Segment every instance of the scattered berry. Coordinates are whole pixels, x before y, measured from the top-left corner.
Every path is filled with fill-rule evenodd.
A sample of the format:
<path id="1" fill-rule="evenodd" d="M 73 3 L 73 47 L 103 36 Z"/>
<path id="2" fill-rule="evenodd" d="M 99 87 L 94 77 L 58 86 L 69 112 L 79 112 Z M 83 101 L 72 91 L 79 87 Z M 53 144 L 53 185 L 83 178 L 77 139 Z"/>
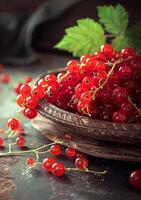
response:
<path id="1" fill-rule="evenodd" d="M 65 167 L 63 163 L 54 163 L 52 166 L 52 171 L 51 171 L 54 176 L 59 176 L 57 177 L 64 175 L 65 173 Z"/>
<path id="2" fill-rule="evenodd" d="M 35 164 L 35 160 L 32 158 L 27 158 L 26 163 L 27 166 L 29 167 L 33 167 Z"/>
<path id="3" fill-rule="evenodd" d="M 139 169 L 134 171 L 133 171 L 130 176 L 129 181 L 132 187 L 136 189 L 141 190 L 141 170 Z"/>
<path id="4" fill-rule="evenodd" d="M 84 157 L 79 157 L 77 158 L 76 158 L 75 162 L 75 166 L 79 169 L 86 169 L 88 166 L 88 160 Z"/>
<path id="5" fill-rule="evenodd" d="M 49 172 L 53 171 L 52 170 L 52 165 L 56 162 L 55 159 L 51 158 L 45 158 L 42 163 L 43 168 Z"/>
<path id="6" fill-rule="evenodd" d="M 65 152 L 65 153 L 68 158 L 72 158 L 75 157 L 76 153 L 76 150 L 74 148 L 70 147 L 68 147 Z"/>
<path id="7" fill-rule="evenodd" d="M 61 148 L 59 144 L 55 144 L 51 146 L 50 151 L 53 155 L 57 156 L 61 154 Z"/>
<path id="8" fill-rule="evenodd" d="M 23 148 L 21 147 L 25 147 L 26 143 L 26 142 L 25 138 L 21 137 L 20 137 L 16 139 L 16 143 L 18 147 Z"/>

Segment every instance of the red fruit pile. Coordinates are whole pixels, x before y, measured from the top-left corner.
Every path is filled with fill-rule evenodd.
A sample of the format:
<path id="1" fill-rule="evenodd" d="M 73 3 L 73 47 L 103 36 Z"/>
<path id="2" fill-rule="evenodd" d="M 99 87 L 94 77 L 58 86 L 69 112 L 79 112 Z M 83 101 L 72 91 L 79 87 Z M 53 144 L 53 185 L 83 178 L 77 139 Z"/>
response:
<path id="1" fill-rule="evenodd" d="M 115 51 L 110 44 L 106 44 L 101 47 L 101 50 L 93 55 L 85 55 L 80 58 L 80 61 L 74 60 L 70 61 L 67 65 L 66 70 L 56 75 L 54 74 L 50 74 L 39 80 L 38 84 L 35 88 L 31 89 L 28 85 L 24 85 L 20 87 L 20 94 L 17 99 L 17 103 L 21 106 L 25 107 L 24 111 L 24 115 L 31 119 L 36 117 L 37 113 L 36 108 L 38 104 L 38 101 L 44 98 L 49 102 L 65 110 L 89 116 L 98 119 L 111 121 L 120 123 L 121 122 L 125 122 L 129 123 L 136 122 L 141 122 L 140 112 L 141 104 L 141 58 L 134 49 L 130 48 L 125 48 L 120 52 Z"/>

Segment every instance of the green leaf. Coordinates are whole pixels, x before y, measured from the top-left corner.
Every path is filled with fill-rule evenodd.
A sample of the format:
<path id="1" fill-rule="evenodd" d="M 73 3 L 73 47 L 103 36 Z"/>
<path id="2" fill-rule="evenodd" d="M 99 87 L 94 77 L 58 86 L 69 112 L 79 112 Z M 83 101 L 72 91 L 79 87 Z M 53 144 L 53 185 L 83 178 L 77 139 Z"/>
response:
<path id="1" fill-rule="evenodd" d="M 129 47 L 130 46 L 128 42 L 128 38 L 123 34 L 116 37 L 116 38 L 112 40 L 112 45 L 115 50 L 120 51 L 121 51 L 121 49 L 125 47 Z"/>
<path id="2" fill-rule="evenodd" d="M 133 48 L 136 48 L 141 54 L 141 21 L 140 21 L 127 30 L 126 35 L 126 36 L 128 40 L 128 45 Z"/>
<path id="3" fill-rule="evenodd" d="M 61 41 L 55 46 L 55 48 L 68 51 L 74 54 L 73 55 L 73 56 L 77 56 L 79 57 L 87 53 L 92 54 L 97 51 L 100 50 L 101 44 L 102 46 L 105 42 L 106 38 L 104 34 L 104 31 L 101 25 L 93 20 L 94 19 L 85 18 L 87 19 L 82 19 L 77 21 L 77 25 L 73 27 L 66 29 L 65 34 Z"/>
<path id="4" fill-rule="evenodd" d="M 115 7 L 111 6 L 113 5 L 107 6 L 98 6 L 98 15 L 100 19 L 99 21 L 104 25 L 106 31 L 115 35 L 123 33 L 126 29 L 128 24 L 128 14 L 122 5 L 119 4 Z"/>

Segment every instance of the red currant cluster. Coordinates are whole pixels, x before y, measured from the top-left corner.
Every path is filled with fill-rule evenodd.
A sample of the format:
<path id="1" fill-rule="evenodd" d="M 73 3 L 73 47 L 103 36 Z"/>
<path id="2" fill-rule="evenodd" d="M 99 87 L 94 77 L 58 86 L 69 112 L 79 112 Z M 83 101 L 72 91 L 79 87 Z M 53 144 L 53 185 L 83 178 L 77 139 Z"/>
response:
<path id="1" fill-rule="evenodd" d="M 49 157 L 44 159 L 41 163 L 42 167 L 48 172 L 50 172 L 55 176 L 60 176 L 64 175 L 67 171 L 73 170 L 80 171 L 82 170 L 95 173 L 94 171 L 91 171 L 87 169 L 88 165 L 88 161 L 84 154 L 80 152 L 77 152 L 74 148 L 70 147 L 68 147 L 65 152 L 65 155 L 69 158 L 75 158 L 75 164 L 76 168 L 66 168 L 64 164 L 56 161 L 56 159 Z M 59 144 L 55 144 L 51 146 L 49 151 L 52 155 L 57 156 L 58 156 L 62 153 L 61 146 Z M 36 161 L 31 157 L 26 160 L 26 162 L 27 166 L 32 167 L 34 167 L 39 163 Z"/>
<path id="2" fill-rule="evenodd" d="M 141 56 L 138 56 L 135 50 L 131 48 L 125 48 L 120 52 L 115 51 L 110 44 L 106 44 L 101 47 L 101 51 L 97 52 L 93 55 L 85 55 L 80 58 L 80 61 L 74 60 L 70 61 L 67 65 L 66 70 L 62 72 L 57 75 L 51 74 L 46 76 L 40 80 L 39 80 L 37 88 L 44 88 L 45 92 L 46 93 L 42 92 L 45 99 L 49 102 L 63 109 L 71 112 L 75 112 L 83 115 L 87 115 L 97 119 L 113 121 L 114 122 L 140 122 L 141 92 L 140 84 L 141 82 Z"/>

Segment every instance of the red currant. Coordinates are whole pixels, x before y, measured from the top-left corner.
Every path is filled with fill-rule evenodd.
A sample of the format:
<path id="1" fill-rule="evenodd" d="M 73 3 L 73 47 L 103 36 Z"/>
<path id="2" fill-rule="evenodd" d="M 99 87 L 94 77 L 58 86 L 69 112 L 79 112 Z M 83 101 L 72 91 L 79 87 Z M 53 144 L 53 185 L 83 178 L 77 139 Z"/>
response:
<path id="1" fill-rule="evenodd" d="M 0 77 L 0 81 L 4 84 L 9 84 L 11 80 L 11 78 L 9 74 L 4 73 L 4 75 L 3 73 Z"/>
<path id="2" fill-rule="evenodd" d="M 45 89 L 39 85 L 35 87 L 34 88 L 32 91 L 32 95 L 38 98 L 39 99 L 40 99 L 44 98 L 45 94 Z"/>
<path id="3" fill-rule="evenodd" d="M 79 169 L 86 169 L 88 166 L 88 160 L 84 157 L 78 157 L 80 158 L 76 158 L 75 162 L 75 166 Z"/>
<path id="4" fill-rule="evenodd" d="M 59 144 L 55 144 L 51 146 L 50 151 L 53 155 L 57 156 L 61 154 L 61 148 Z"/>
<path id="5" fill-rule="evenodd" d="M 20 107 L 24 107 L 25 105 L 26 99 L 27 98 L 21 95 L 18 95 L 16 101 L 16 102 Z"/>
<path id="6" fill-rule="evenodd" d="M 25 138 L 21 137 L 20 137 L 16 139 L 16 143 L 18 147 L 25 147 L 26 143 L 26 142 Z"/>
<path id="7" fill-rule="evenodd" d="M 35 164 L 35 160 L 32 158 L 27 158 L 26 163 L 27 166 L 29 167 L 33 167 Z"/>
<path id="8" fill-rule="evenodd" d="M 29 85 L 23 84 L 22 84 L 20 88 L 20 94 L 25 97 L 28 97 L 30 95 L 31 91 L 31 87 Z"/>
<path id="9" fill-rule="evenodd" d="M 141 190 L 141 169 L 140 169 L 133 171 L 130 176 L 129 181 L 131 185 L 133 188 Z"/>
<path id="10" fill-rule="evenodd" d="M 70 147 L 68 147 L 65 152 L 65 153 L 68 158 L 72 158 L 75 157 L 76 153 L 76 150 L 74 148 Z"/>
<path id="11" fill-rule="evenodd" d="M 63 163 L 54 163 L 52 166 L 52 174 L 55 176 L 61 176 L 65 174 L 65 167 Z"/>
<path id="12" fill-rule="evenodd" d="M 1 148 L 4 144 L 4 139 L 2 138 L 0 138 L 0 146 Z"/>
<path id="13" fill-rule="evenodd" d="M 38 103 L 38 99 L 35 97 L 31 97 L 33 96 L 29 97 L 26 99 L 26 107 L 31 108 L 32 109 L 37 107 Z"/>
<path id="14" fill-rule="evenodd" d="M 35 109 L 25 108 L 23 112 L 24 116 L 25 116 L 30 119 L 34 119 L 37 115 L 37 110 L 34 108 Z"/>
<path id="15" fill-rule="evenodd" d="M 14 88 L 14 91 L 18 94 L 20 94 L 20 89 L 23 84 L 22 83 L 18 83 Z"/>
<path id="16" fill-rule="evenodd" d="M 15 119 L 16 118 L 12 118 L 8 120 L 8 127 L 12 130 L 17 130 L 20 124 L 19 120 Z"/>
<path id="17" fill-rule="evenodd" d="M 42 163 L 43 168 L 49 172 L 53 171 L 52 170 L 52 165 L 56 162 L 55 159 L 51 158 L 45 158 Z"/>

